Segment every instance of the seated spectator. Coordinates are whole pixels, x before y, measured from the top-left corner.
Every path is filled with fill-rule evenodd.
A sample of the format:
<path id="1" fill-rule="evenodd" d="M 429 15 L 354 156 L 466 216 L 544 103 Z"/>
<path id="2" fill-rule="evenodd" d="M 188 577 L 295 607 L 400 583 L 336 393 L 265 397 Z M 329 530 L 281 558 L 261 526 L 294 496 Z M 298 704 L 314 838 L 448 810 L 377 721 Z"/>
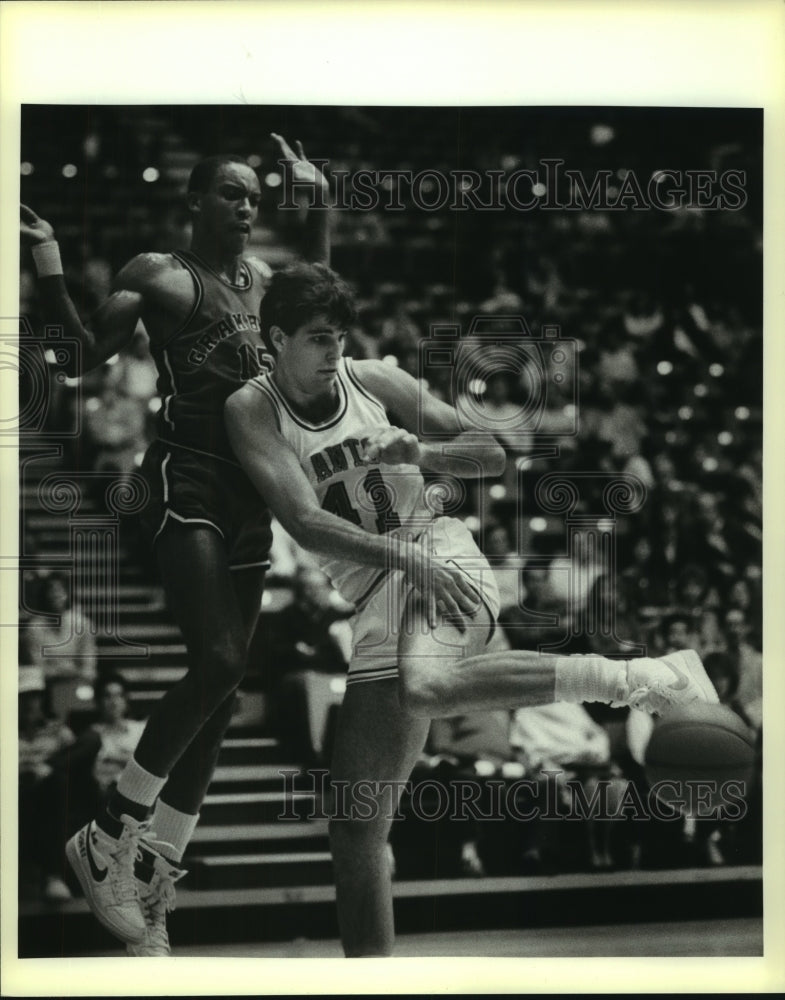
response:
<path id="1" fill-rule="evenodd" d="M 733 609 L 741 611 L 745 617 L 750 630 L 746 637 L 747 641 L 757 650 L 761 650 L 762 624 L 762 597 L 759 584 L 759 568 L 754 566 L 748 566 L 743 577 L 736 579 L 731 586 L 726 599 L 726 611 Z"/>
<path id="2" fill-rule="evenodd" d="M 752 727 L 752 723 L 738 697 L 739 677 L 736 663 L 733 656 L 727 652 L 715 651 L 706 655 L 703 662 L 707 673 L 715 688 L 721 703 L 731 708 L 748 726 Z"/>
<path id="3" fill-rule="evenodd" d="M 631 613 L 637 614 L 643 608 L 663 606 L 667 603 L 667 590 L 656 570 L 651 541 L 646 524 L 637 527 L 642 532 L 634 540 L 631 561 L 621 572 L 621 588 L 626 595 Z"/>
<path id="4" fill-rule="evenodd" d="M 684 566 L 677 580 L 675 595 L 675 603 L 683 610 L 698 614 L 706 607 L 715 609 L 719 607 L 720 597 L 716 587 L 711 587 L 706 573 L 701 566 L 689 563 Z"/>
<path id="5" fill-rule="evenodd" d="M 145 723 L 130 717 L 127 687 L 120 674 L 104 674 L 95 685 L 95 701 L 98 718 L 79 737 L 72 751 L 71 758 L 83 746 L 95 747 L 95 754 L 92 761 L 91 776 L 97 798 L 104 799 L 113 788 L 120 774 L 135 750 L 144 728 Z M 88 813 L 93 816 L 97 809 Z"/>
<path id="6" fill-rule="evenodd" d="M 516 754 L 509 739 L 510 717 L 507 711 L 480 713 L 432 721 L 427 746 L 431 766 L 442 763 L 442 778 L 449 790 L 450 784 L 470 780 L 481 783 L 483 778 L 501 774 L 505 777 L 522 777 L 525 768 L 516 762 Z M 492 850 L 492 841 L 483 835 L 487 832 L 482 821 L 468 815 L 455 820 L 460 847 L 459 874 L 480 877 L 487 873 L 482 859 Z M 517 764 L 513 774 L 509 766 Z"/>
<path id="7" fill-rule="evenodd" d="M 574 650 L 606 655 L 639 655 L 640 638 L 638 625 L 629 608 L 626 587 L 620 586 L 614 573 L 604 573 L 596 579 L 587 596 L 582 615 L 575 623 L 584 625 L 586 631 L 576 632 L 576 638 L 584 648 Z"/>
<path id="8" fill-rule="evenodd" d="M 503 608 L 499 619 L 512 648 L 537 648 L 562 640 L 568 628 L 567 603 L 562 594 L 555 591 L 550 565 L 530 561 L 524 567 L 522 573 L 522 592 L 523 602 Z"/>
<path id="9" fill-rule="evenodd" d="M 39 667 L 42 671 L 48 687 L 61 680 L 77 681 L 89 684 L 95 679 L 97 650 L 92 623 L 77 602 L 73 601 L 68 576 L 59 572 L 52 572 L 41 583 L 41 614 L 33 616 L 28 620 L 25 635 L 26 654 L 31 665 Z"/>
<path id="10" fill-rule="evenodd" d="M 739 825 L 755 821 L 745 815 L 736 823 L 709 820 L 694 824 L 694 840 L 700 861 L 713 866 L 722 865 L 734 861 Z M 708 675 L 714 685 L 720 699 L 720 703 L 729 706 L 752 730 L 759 730 L 760 726 L 759 716 L 751 718 L 738 697 L 739 678 L 736 662 L 731 654 L 722 652 L 713 652 L 704 657 L 704 665 Z"/>
<path id="11" fill-rule="evenodd" d="M 19 673 L 18 720 L 19 773 L 19 836 L 20 882 L 23 893 L 27 884 L 35 880 L 34 895 L 42 890 L 44 897 L 53 901 L 68 899 L 71 894 L 63 878 L 64 862 L 63 848 L 67 835 L 63 823 L 53 819 L 51 796 L 52 778 L 58 771 L 65 773 L 68 749 L 75 741 L 74 733 L 60 721 L 49 717 L 44 712 L 45 684 L 42 671 L 35 667 L 21 667 Z"/>
<path id="12" fill-rule="evenodd" d="M 557 780 L 566 803 L 570 801 L 565 784 L 569 780 L 578 781 L 584 788 L 584 801 L 591 801 L 601 781 L 604 785 L 605 801 L 609 818 L 623 794 L 626 783 L 618 766 L 611 758 L 609 737 L 603 727 L 594 721 L 582 705 L 560 702 L 554 704 L 521 708 L 514 712 L 510 738 L 511 745 L 519 750 L 526 763 L 527 774 L 544 776 L 547 771 L 558 771 Z M 608 869 L 616 866 L 612 846 L 613 821 L 592 815 L 587 819 L 584 844 L 592 869 Z M 546 837 L 545 820 L 535 820 L 537 838 L 529 854 L 535 861 L 556 838 L 552 821 Z"/>
<path id="13" fill-rule="evenodd" d="M 695 649 L 698 645 L 698 637 L 695 627 L 695 622 L 691 613 L 685 612 L 673 612 L 664 618 L 661 625 L 661 633 L 664 653 L 687 649 Z"/>
<path id="14" fill-rule="evenodd" d="M 148 406 L 118 390 L 108 375 L 96 396 L 87 396 L 83 404 L 82 423 L 82 442 L 90 450 L 92 471 L 109 471 L 127 475 L 137 468 L 139 455 L 145 450 L 148 442 Z"/>
<path id="15" fill-rule="evenodd" d="M 127 687 L 119 674 L 109 674 L 101 677 L 95 686 L 96 720 L 76 737 L 67 727 L 61 727 L 60 751 L 50 759 L 50 766 L 43 772 L 37 795 L 30 803 L 27 821 L 37 832 L 37 845 L 43 861 L 57 873 L 62 871 L 63 843 L 100 810 L 126 764 L 135 750 L 144 728 L 144 723 L 128 717 Z M 48 878 L 44 894 L 49 899 L 68 898 L 63 891 L 68 886 L 58 886 L 56 876 L 52 883 Z"/>

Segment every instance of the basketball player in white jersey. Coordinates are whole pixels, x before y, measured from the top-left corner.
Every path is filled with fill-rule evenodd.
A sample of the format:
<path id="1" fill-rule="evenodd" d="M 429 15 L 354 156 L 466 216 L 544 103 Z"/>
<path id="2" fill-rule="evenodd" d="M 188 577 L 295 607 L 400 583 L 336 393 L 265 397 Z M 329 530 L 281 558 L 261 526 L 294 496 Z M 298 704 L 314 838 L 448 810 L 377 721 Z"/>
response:
<path id="1" fill-rule="evenodd" d="M 484 652 L 498 609 L 498 592 L 491 570 L 463 523 L 439 514 L 437 501 L 425 489 L 421 469 L 465 478 L 500 474 L 506 459 L 494 438 L 462 434 L 455 410 L 423 390 L 413 377 L 383 362 L 343 359 L 345 332 L 353 317 L 352 292 L 330 268 L 318 264 L 295 266 L 273 276 L 261 308 L 262 334 L 277 357 L 274 370 L 253 379 L 227 399 L 226 425 L 235 455 L 283 527 L 303 546 L 313 551 L 344 597 L 355 602 L 354 645 L 332 761 L 331 778 L 351 791 L 362 781 L 362 807 L 330 821 L 341 939 L 347 956 L 389 955 L 394 939 L 391 882 L 385 848 L 397 799 L 390 795 L 406 781 L 424 745 L 431 718 L 558 701 L 605 701 L 657 712 L 692 701 L 717 702 L 717 696 L 695 652 L 673 653 L 665 659 L 608 660 L 600 656 L 550 656 L 531 651 Z"/>

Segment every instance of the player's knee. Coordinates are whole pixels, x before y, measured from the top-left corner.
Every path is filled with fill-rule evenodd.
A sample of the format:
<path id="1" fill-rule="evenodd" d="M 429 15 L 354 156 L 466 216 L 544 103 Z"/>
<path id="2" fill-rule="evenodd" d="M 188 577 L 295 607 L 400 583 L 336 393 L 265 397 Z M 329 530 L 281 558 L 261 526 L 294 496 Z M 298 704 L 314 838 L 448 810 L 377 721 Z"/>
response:
<path id="1" fill-rule="evenodd" d="M 212 645 L 203 655 L 201 673 L 208 696 L 221 702 L 236 691 L 246 672 L 247 654 L 245 648 L 240 644 L 232 642 L 220 642 Z"/>
<path id="2" fill-rule="evenodd" d="M 399 673 L 399 697 L 402 708 L 410 715 L 423 718 L 432 718 L 437 711 L 444 706 L 446 695 L 443 684 L 437 674 L 420 665 L 406 664 L 402 663 Z"/>
<path id="3" fill-rule="evenodd" d="M 392 818 L 384 815 L 380 808 L 374 815 L 367 815 L 365 809 L 350 811 L 346 814 L 331 817 L 328 824 L 328 829 L 331 851 L 336 862 L 340 863 L 342 859 L 356 862 L 360 853 L 367 855 L 375 849 L 384 850 L 392 820 Z"/>

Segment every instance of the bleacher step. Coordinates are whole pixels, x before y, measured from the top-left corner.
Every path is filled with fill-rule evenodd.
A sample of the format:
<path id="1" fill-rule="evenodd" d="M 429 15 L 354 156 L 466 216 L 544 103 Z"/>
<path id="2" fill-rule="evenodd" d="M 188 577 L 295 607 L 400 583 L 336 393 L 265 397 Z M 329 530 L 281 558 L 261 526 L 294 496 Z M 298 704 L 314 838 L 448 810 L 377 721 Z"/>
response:
<path id="1" fill-rule="evenodd" d="M 327 819 L 312 819 L 305 822 L 251 823 L 239 824 L 231 828 L 232 843 L 245 844 L 250 841 L 261 845 L 269 841 L 298 840 L 317 840 L 327 837 Z M 198 824 L 190 841 L 192 846 L 198 845 L 201 851 L 207 850 L 207 845 L 214 844 L 226 845 L 227 831 L 225 826 L 205 826 Z"/>
<path id="2" fill-rule="evenodd" d="M 329 884 L 333 879 L 332 859 L 329 851 L 313 851 L 266 854 L 250 854 L 205 856 L 193 859 L 190 880 L 193 888 L 211 888 L 220 889 Z"/>
<path id="3" fill-rule="evenodd" d="M 303 819 L 316 812 L 316 803 L 312 793 L 296 792 L 274 792 L 208 793 L 203 803 L 200 814 L 205 824 L 242 824 L 292 820 L 296 817 Z"/>
<path id="4" fill-rule="evenodd" d="M 238 792 L 250 792 L 263 789 L 282 791 L 293 789 L 304 791 L 313 790 L 313 781 L 303 774 L 298 766 L 284 763 L 276 764 L 253 763 L 240 765 L 219 765 L 215 770 L 210 788 L 216 793 L 233 791 Z"/>
<path id="5" fill-rule="evenodd" d="M 244 736 L 230 736 L 223 742 L 219 759 L 221 765 L 236 765 L 270 763 L 275 763 L 281 750 L 279 741 L 272 737 Z"/>
<path id="6" fill-rule="evenodd" d="M 186 666 L 162 666 L 149 664 L 142 666 L 123 666 L 120 672 L 128 685 L 143 684 L 148 685 L 152 684 L 169 685 L 177 682 L 187 671 Z"/>

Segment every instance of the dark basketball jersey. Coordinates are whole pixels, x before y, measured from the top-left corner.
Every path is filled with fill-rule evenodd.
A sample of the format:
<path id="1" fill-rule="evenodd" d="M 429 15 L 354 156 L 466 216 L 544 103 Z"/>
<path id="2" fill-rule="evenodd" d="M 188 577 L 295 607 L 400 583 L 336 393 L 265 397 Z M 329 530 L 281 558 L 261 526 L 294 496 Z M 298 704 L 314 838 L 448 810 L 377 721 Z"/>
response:
<path id="1" fill-rule="evenodd" d="M 182 326 L 165 343 L 151 346 L 151 352 L 158 368 L 158 390 L 162 403 L 158 416 L 158 435 L 160 440 L 236 463 L 224 426 L 223 409 L 227 397 L 245 382 L 271 367 L 273 359 L 266 350 L 260 334 L 259 307 L 272 273 L 262 261 L 241 262 L 237 283 L 232 283 L 215 272 L 193 253 L 184 251 L 171 254 L 191 273 L 197 295 L 190 314 Z"/>

